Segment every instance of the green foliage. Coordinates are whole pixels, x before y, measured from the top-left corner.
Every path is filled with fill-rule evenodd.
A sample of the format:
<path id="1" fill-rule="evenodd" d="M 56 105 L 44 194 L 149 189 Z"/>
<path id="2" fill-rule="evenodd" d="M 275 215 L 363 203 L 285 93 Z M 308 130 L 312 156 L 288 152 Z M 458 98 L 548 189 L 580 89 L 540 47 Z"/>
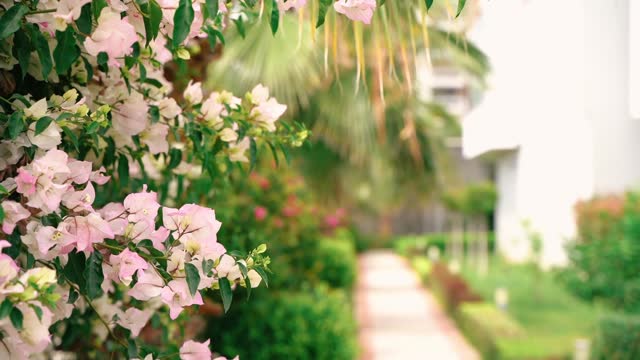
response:
<path id="1" fill-rule="evenodd" d="M 476 349 L 487 359 L 498 359 L 502 358 L 500 345 L 502 340 L 510 338 L 521 337 L 524 332 L 520 325 L 505 312 L 497 309 L 493 304 L 487 303 L 466 303 L 461 306 L 456 314 L 456 320 L 458 325 L 465 335 L 473 344 Z"/>
<path id="2" fill-rule="evenodd" d="M 534 359 L 567 358 L 572 354 L 575 340 L 579 338 L 589 338 L 594 334 L 598 317 L 604 311 L 574 297 L 558 283 L 553 273 L 541 272 L 533 265 L 511 265 L 497 259 L 493 259 L 487 275 L 478 274 L 474 266 L 463 267 L 462 275 L 475 291 L 488 300 L 493 298 L 497 288 L 505 288 L 508 292 L 509 298 L 507 312 L 512 319 L 520 325 L 524 332 L 521 336 L 501 339 L 498 345 L 501 358 L 514 359 Z"/>
<path id="3" fill-rule="evenodd" d="M 593 348 L 593 359 L 602 360 L 630 360 L 640 358 L 640 317 L 620 314 L 610 314 L 601 318 L 598 325 L 598 331 Z"/>
<path id="4" fill-rule="evenodd" d="M 393 240 L 393 246 L 396 252 L 404 256 L 426 255 L 429 247 L 436 246 L 443 255 L 447 249 L 452 243 L 454 234 L 446 233 L 432 233 L 430 234 L 401 236 Z M 468 253 L 470 248 L 474 245 L 473 242 L 478 241 L 476 234 L 470 233 L 458 234 L 462 237 L 464 252 Z M 487 237 L 489 252 L 494 254 L 495 248 L 495 234 L 492 232 L 481 235 Z"/>
<path id="5" fill-rule="evenodd" d="M 341 288 L 349 291 L 353 286 L 356 278 L 357 264 L 356 252 L 353 243 L 351 239 L 327 238 L 321 240 L 319 244 L 319 251 L 317 259 L 318 265 L 319 278 L 333 288 Z"/>
<path id="6" fill-rule="evenodd" d="M 443 195 L 443 201 L 446 207 L 452 211 L 461 213 L 469 216 L 490 214 L 495 208 L 498 194 L 494 184 L 489 182 L 483 183 L 470 184 L 464 188 L 451 190 L 447 192 Z"/>
<path id="7" fill-rule="evenodd" d="M 640 313 L 640 281 L 638 277 L 640 270 L 640 194 L 630 193 L 625 196 L 623 207 L 611 199 L 582 204 L 577 207 L 580 239 L 571 244 L 569 250 L 570 266 L 560 273 L 560 277 L 573 293 L 587 300 L 600 300 L 618 310 L 635 313 Z"/>
<path id="8" fill-rule="evenodd" d="M 230 356 L 238 354 L 242 358 L 256 360 L 289 359 L 296 360 L 308 359 L 319 360 L 350 360 L 356 358 L 357 348 L 355 333 L 356 325 L 352 316 L 348 296 L 342 291 L 317 289 L 303 292 L 262 293 L 243 304 L 235 304 L 228 314 L 219 321 L 210 322 L 206 335 L 212 337 L 212 342 L 218 346 L 218 350 L 224 355 Z"/>

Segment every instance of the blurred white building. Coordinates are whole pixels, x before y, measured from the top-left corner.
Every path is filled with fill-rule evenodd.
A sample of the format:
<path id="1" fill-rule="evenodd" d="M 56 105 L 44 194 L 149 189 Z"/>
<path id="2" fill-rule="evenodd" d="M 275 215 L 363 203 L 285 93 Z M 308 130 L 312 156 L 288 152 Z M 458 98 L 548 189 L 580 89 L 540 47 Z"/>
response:
<path id="1" fill-rule="evenodd" d="M 482 14 L 470 37 L 490 58 L 493 70 L 488 91 L 481 102 L 463 120 L 463 149 L 465 157 L 486 159 L 495 163 L 497 184 L 500 194 L 495 226 L 499 250 L 511 260 L 527 260 L 530 250 L 530 241 L 522 226 L 525 219 L 543 238 L 542 265 L 556 265 L 566 262 L 564 244 L 576 234 L 573 207 L 578 200 L 598 194 L 620 192 L 640 184 L 640 0 L 482 0 Z"/>

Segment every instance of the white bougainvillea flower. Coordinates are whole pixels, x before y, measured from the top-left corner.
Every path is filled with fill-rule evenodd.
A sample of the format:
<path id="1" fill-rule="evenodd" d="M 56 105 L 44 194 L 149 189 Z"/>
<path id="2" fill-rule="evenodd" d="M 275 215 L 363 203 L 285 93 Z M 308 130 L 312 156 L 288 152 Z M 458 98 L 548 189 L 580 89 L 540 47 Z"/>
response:
<path id="1" fill-rule="evenodd" d="M 165 153 L 169 151 L 169 146 L 167 138 L 169 131 L 169 126 L 165 124 L 155 123 L 142 132 L 140 136 L 140 140 L 149 147 L 149 152 L 152 154 Z"/>
<path id="2" fill-rule="evenodd" d="M 231 161 L 242 162 L 250 162 L 246 155 L 246 151 L 250 148 L 250 141 L 248 137 L 244 137 L 241 141 L 235 143 L 231 143 L 229 147 L 229 157 Z"/>
<path id="3" fill-rule="evenodd" d="M 160 115 L 167 119 L 172 119 L 181 114 L 182 110 L 175 100 L 176 99 L 170 98 L 164 98 L 157 102 L 160 113 Z"/>
<path id="4" fill-rule="evenodd" d="M 238 136 L 238 135 L 233 129 L 229 128 L 224 128 L 220 133 L 220 139 L 223 141 L 227 142 L 231 142 L 237 140 Z"/>
<path id="5" fill-rule="evenodd" d="M 133 91 L 132 93 L 123 104 L 120 105 L 112 111 L 112 119 L 113 129 L 119 133 L 128 137 L 134 136 L 140 133 L 147 128 L 149 121 L 148 113 L 149 107 L 142 94 Z"/>
<path id="6" fill-rule="evenodd" d="M 183 95 L 185 100 L 192 104 L 196 104 L 202 102 L 203 94 L 200 82 L 196 82 L 190 81 L 184 91 Z"/>
<path id="7" fill-rule="evenodd" d="M 213 357 L 211 351 L 209 347 L 210 343 L 210 339 L 203 343 L 196 342 L 192 340 L 188 340 L 182 345 L 180 349 L 180 360 L 209 360 Z"/>
<path id="8" fill-rule="evenodd" d="M 118 59 L 130 54 L 133 50 L 132 46 L 138 39 L 134 26 L 129 23 L 126 18 L 122 19 L 119 12 L 114 12 L 110 7 L 105 7 L 101 12 L 98 20 L 98 24 L 91 36 L 85 39 L 84 45 L 88 53 L 93 56 L 97 56 L 101 52 L 105 52 L 109 57 L 109 65 L 113 66 L 120 67 L 121 65 Z"/>
<path id="9" fill-rule="evenodd" d="M 111 255 L 110 259 L 111 263 L 118 271 L 118 277 L 125 285 L 129 285 L 133 279 L 133 275 L 141 270 L 145 270 L 149 268 L 149 265 L 141 256 L 127 248 L 118 255 Z"/>
<path id="10" fill-rule="evenodd" d="M 130 330 L 133 337 L 137 337 L 144 326 L 147 324 L 154 312 L 153 310 L 149 309 L 142 310 L 135 308 L 129 308 L 122 314 L 118 320 L 118 324 L 123 327 Z"/>
<path id="11" fill-rule="evenodd" d="M 202 295 L 197 291 L 194 296 L 191 296 L 188 286 L 185 279 L 177 279 L 169 282 L 168 285 L 163 288 L 161 292 L 161 298 L 164 303 L 169 306 L 170 312 L 170 318 L 173 320 L 177 318 L 182 311 L 184 307 L 194 305 L 203 305 Z"/>
<path id="12" fill-rule="evenodd" d="M 132 289 L 128 291 L 128 295 L 140 301 L 146 301 L 156 297 L 160 296 L 165 285 L 163 280 L 154 269 L 147 269 L 138 273 L 138 281 Z"/>
<path id="13" fill-rule="evenodd" d="M 56 6 L 56 10 L 54 14 L 54 18 L 56 19 L 55 25 L 57 30 L 65 31 L 68 24 L 79 18 L 81 14 L 81 8 L 86 4 L 91 2 L 91 0 L 60 0 Z"/>
<path id="14" fill-rule="evenodd" d="M 370 24 L 374 11 L 376 7 L 376 0 L 340 0 L 334 3 L 334 9 L 339 13 L 343 14 L 352 20 L 356 21 L 360 21 L 366 24 Z"/>
<path id="15" fill-rule="evenodd" d="M 28 210 L 24 208 L 21 204 L 14 201 L 3 201 L 1 205 L 4 212 L 4 219 L 2 223 L 2 231 L 6 234 L 11 234 L 16 226 L 17 223 L 23 220 L 28 218 L 31 214 Z"/>

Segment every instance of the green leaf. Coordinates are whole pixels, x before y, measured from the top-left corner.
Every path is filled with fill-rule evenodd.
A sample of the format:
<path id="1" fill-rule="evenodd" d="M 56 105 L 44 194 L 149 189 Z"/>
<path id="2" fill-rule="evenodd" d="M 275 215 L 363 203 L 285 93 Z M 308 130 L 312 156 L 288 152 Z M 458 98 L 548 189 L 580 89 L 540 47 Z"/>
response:
<path id="1" fill-rule="evenodd" d="M 224 278 L 220 278 L 219 281 L 221 296 L 225 313 L 229 310 L 232 301 L 233 295 L 231 288 L 231 286 L 229 281 L 226 277 Z"/>
<path id="2" fill-rule="evenodd" d="M 53 52 L 57 74 L 66 74 L 71 67 L 71 66 L 77 59 L 80 55 L 80 49 L 76 43 L 75 32 L 71 26 L 68 26 L 64 32 L 56 31 L 56 38 L 58 43 Z"/>
<path id="3" fill-rule="evenodd" d="M 23 324 L 23 315 L 21 311 L 18 308 L 14 307 L 11 311 L 10 316 L 11 322 L 15 329 L 19 331 L 22 330 Z"/>
<path id="4" fill-rule="evenodd" d="M 92 18 L 91 3 L 88 3 L 81 7 L 81 12 L 80 17 L 76 20 L 76 24 L 78 28 L 81 33 L 87 35 L 91 33 L 92 29 Z"/>
<path id="5" fill-rule="evenodd" d="M 278 5 L 276 0 L 272 0 L 272 6 L 270 22 L 270 26 L 273 34 L 275 35 L 277 32 L 279 24 L 280 15 Z"/>
<path id="6" fill-rule="evenodd" d="M 268 280 L 268 276 L 264 270 L 264 269 L 260 267 L 253 268 L 261 277 L 264 282 L 266 287 L 269 287 Z"/>
<path id="7" fill-rule="evenodd" d="M 188 285 L 191 296 L 193 296 L 196 294 L 198 286 L 200 282 L 200 276 L 198 270 L 196 266 L 190 263 L 185 263 L 186 280 Z"/>
<path id="8" fill-rule="evenodd" d="M 238 32 L 243 39 L 246 37 L 246 30 L 244 26 L 244 22 L 242 17 L 237 18 L 239 19 L 234 19 L 233 21 L 236 26 Z"/>
<path id="9" fill-rule="evenodd" d="M 119 181 L 121 185 L 122 188 L 127 187 L 129 182 L 129 162 L 126 156 L 122 155 L 121 155 L 118 160 L 118 171 Z"/>
<path id="10" fill-rule="evenodd" d="M 171 148 L 169 152 L 170 159 L 169 163 L 167 167 L 170 170 L 175 168 L 179 165 L 182 160 L 182 151 L 179 149 L 175 148 Z"/>
<path id="11" fill-rule="evenodd" d="M 103 280 L 104 282 L 104 277 L 102 269 L 103 255 L 98 251 L 93 251 L 89 257 L 86 262 L 86 266 L 84 272 L 84 277 L 86 281 L 86 294 L 88 298 L 92 300 L 99 297 L 103 295 L 102 284 Z"/>
<path id="12" fill-rule="evenodd" d="M 191 0 L 180 0 L 179 5 L 174 15 L 173 45 L 174 49 L 175 48 L 179 47 L 187 37 L 190 31 L 191 25 L 193 21 L 194 17 L 194 9 L 193 11 Z"/>
<path id="13" fill-rule="evenodd" d="M 16 32 L 20 27 L 21 21 L 24 16 L 28 11 L 28 7 L 22 4 L 16 4 L 7 10 L 0 18 L 0 40 L 1 40 Z"/>
<path id="14" fill-rule="evenodd" d="M 70 304 L 74 304 L 77 299 L 78 299 L 79 295 L 79 293 L 74 289 L 70 287 L 68 297 L 67 303 Z"/>
<path id="15" fill-rule="evenodd" d="M 36 122 L 35 131 L 35 135 L 38 135 L 48 128 L 51 123 L 54 120 L 50 117 L 46 116 L 41 118 Z"/>
<path id="16" fill-rule="evenodd" d="M 459 17 L 459 16 L 464 8 L 466 3 L 466 0 L 458 0 L 458 2 L 456 18 Z"/>
<path id="17" fill-rule="evenodd" d="M 77 137 L 69 127 L 63 126 L 62 129 L 64 133 L 69 140 L 70 140 L 76 151 L 79 151 L 79 141 Z"/>
<path id="18" fill-rule="evenodd" d="M 34 27 L 32 27 L 31 35 L 34 46 L 39 58 L 42 68 L 42 74 L 44 79 L 46 80 L 51 72 L 53 67 L 53 63 L 51 58 L 51 54 L 48 41 L 40 31 Z"/>
<path id="19" fill-rule="evenodd" d="M 3 207 L 0 206 L 0 223 L 4 220 L 5 216 L 5 213 Z"/>
<path id="20" fill-rule="evenodd" d="M 209 17 L 213 19 L 217 16 L 219 9 L 219 0 L 206 0 L 205 3 L 207 9 L 209 14 Z"/>
<path id="21" fill-rule="evenodd" d="M 85 279 L 83 275 L 85 268 L 86 264 L 85 257 L 84 253 L 71 252 L 68 256 L 68 261 L 63 270 L 63 274 L 68 280 L 77 285 L 80 291 L 84 292 L 85 286 Z"/>
<path id="22" fill-rule="evenodd" d="M 250 138 L 250 170 L 251 172 L 254 168 L 257 162 L 257 146 L 254 138 Z"/>
<path id="23" fill-rule="evenodd" d="M 39 320 L 42 320 L 43 313 L 42 308 L 33 304 L 30 304 L 30 307 L 33 309 L 37 316 Z"/>
<path id="24" fill-rule="evenodd" d="M 434 0 L 425 0 L 425 3 L 428 11 L 431 7 L 432 7 L 433 3 Z"/>
<path id="25" fill-rule="evenodd" d="M 329 8 L 333 3 L 333 0 L 319 0 L 318 18 L 317 19 L 316 26 L 317 28 L 323 25 L 325 21 L 326 15 Z"/>
<path id="26" fill-rule="evenodd" d="M 150 41 L 156 38 L 159 32 L 160 23 L 162 19 L 162 11 L 159 5 L 156 0 L 150 0 L 149 2 L 139 5 L 145 14 L 144 19 L 144 23 L 146 38 L 146 44 L 148 45 Z"/>
<path id="27" fill-rule="evenodd" d="M 12 114 L 9 118 L 8 130 L 10 139 L 16 139 L 20 133 L 24 131 L 25 127 L 25 123 L 23 119 L 23 115 L 22 111 L 17 111 Z"/>
<path id="28" fill-rule="evenodd" d="M 24 31 L 20 30 L 15 33 L 14 40 L 14 44 L 20 44 L 13 47 L 13 52 L 14 56 L 18 61 L 20 66 L 21 74 L 22 78 L 24 78 L 27 72 L 29 66 L 30 56 L 33 49 L 31 42 L 31 40 Z"/>
<path id="29" fill-rule="evenodd" d="M 2 303 L 0 306 L 0 319 L 3 319 L 8 316 L 13 308 L 13 304 L 7 297 Z"/>

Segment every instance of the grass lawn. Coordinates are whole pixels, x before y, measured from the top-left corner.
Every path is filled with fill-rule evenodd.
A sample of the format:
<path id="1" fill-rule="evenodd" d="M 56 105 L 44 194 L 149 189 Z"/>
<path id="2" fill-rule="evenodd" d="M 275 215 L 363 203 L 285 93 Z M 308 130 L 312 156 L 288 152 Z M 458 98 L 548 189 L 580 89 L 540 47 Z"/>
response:
<path id="1" fill-rule="evenodd" d="M 552 273 L 540 272 L 530 265 L 510 265 L 495 259 L 491 264 L 489 274 L 481 276 L 474 267 L 467 266 L 463 267 L 462 274 L 474 290 L 480 294 L 489 302 L 493 301 L 495 289 L 500 287 L 507 288 L 509 295 L 508 312 L 521 326 L 526 331 L 526 336 L 500 342 L 500 346 L 506 358 L 559 358 L 572 353 L 575 339 L 581 337 L 591 338 L 595 330 L 596 322 L 602 311 L 573 297 L 558 283 L 554 279 Z"/>

